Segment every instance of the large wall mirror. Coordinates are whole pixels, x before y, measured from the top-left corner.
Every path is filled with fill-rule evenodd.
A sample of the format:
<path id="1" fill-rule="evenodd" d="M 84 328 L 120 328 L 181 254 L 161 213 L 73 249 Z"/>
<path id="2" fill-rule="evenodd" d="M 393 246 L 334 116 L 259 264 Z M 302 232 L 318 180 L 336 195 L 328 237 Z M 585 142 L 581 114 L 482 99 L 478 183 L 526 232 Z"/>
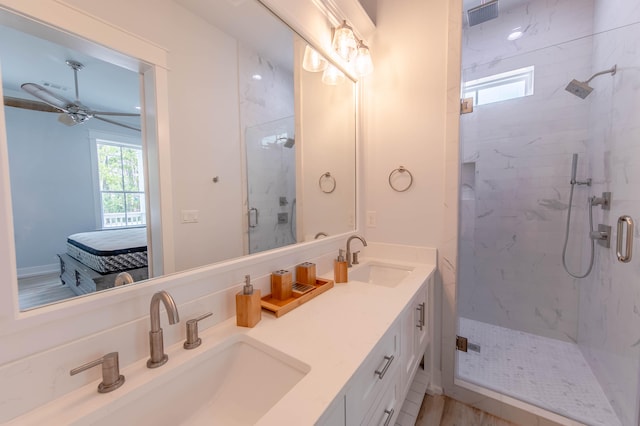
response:
<path id="1" fill-rule="evenodd" d="M 170 41 L 168 71 L 171 185 L 160 190 L 172 200 L 172 214 L 163 216 L 162 230 L 173 237 L 170 258 L 150 266 L 152 239 L 159 241 L 158 228 L 148 226 L 158 202 L 149 193 L 157 186 L 146 149 L 141 74 L 74 48 L 64 37 L 42 37 L 43 31 L 24 31 L 5 10 L 0 29 L 0 55 L 20 307 L 21 311 L 97 291 L 133 284 L 164 273 L 180 271 L 348 231 L 355 229 L 356 148 L 356 84 L 347 77 L 337 82 L 323 78 L 324 72 L 308 72 L 301 66 L 308 44 L 256 0 L 232 1 L 175 0 L 168 3 L 192 24 L 176 24 L 181 34 Z M 199 42 L 180 44 L 179 37 Z"/>

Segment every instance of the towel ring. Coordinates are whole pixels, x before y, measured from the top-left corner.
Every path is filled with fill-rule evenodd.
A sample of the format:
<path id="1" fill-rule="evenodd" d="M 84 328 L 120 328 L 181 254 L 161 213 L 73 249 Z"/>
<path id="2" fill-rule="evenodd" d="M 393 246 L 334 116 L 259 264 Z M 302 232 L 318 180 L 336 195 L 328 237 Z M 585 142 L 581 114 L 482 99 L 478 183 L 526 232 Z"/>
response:
<path id="1" fill-rule="evenodd" d="M 336 188 L 336 181 L 334 177 L 332 176 L 330 172 L 326 172 L 320 176 L 318 183 L 321 190 L 323 192 L 328 194 L 334 192 Z M 323 184 L 324 181 L 324 186 Z"/>
<path id="2" fill-rule="evenodd" d="M 388 181 L 391 188 L 395 191 L 400 192 L 404 192 L 408 190 L 412 186 L 413 182 L 413 176 L 410 171 L 403 166 L 399 166 L 399 167 L 395 169 L 389 174 Z M 399 188 L 395 187 L 392 181 L 392 177 L 398 173 L 401 174 L 407 173 L 409 177 L 409 183 L 403 188 Z"/>

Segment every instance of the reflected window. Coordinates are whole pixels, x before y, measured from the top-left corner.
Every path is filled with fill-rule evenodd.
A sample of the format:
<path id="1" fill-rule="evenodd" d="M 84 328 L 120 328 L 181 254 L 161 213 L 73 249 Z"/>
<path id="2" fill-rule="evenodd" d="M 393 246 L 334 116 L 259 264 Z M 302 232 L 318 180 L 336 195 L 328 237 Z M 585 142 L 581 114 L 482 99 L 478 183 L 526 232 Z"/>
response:
<path id="1" fill-rule="evenodd" d="M 463 98 L 473 97 L 475 106 L 529 96 L 533 94 L 534 86 L 534 66 L 531 66 L 489 76 L 479 79 L 468 81 L 463 84 Z"/>
<path id="2" fill-rule="evenodd" d="M 144 185 L 143 153 L 142 146 L 116 140 L 108 140 L 95 138 L 97 172 L 98 178 L 98 197 L 100 204 L 101 228 L 116 228 L 138 226 L 144 226 L 146 222 L 146 211 Z"/>

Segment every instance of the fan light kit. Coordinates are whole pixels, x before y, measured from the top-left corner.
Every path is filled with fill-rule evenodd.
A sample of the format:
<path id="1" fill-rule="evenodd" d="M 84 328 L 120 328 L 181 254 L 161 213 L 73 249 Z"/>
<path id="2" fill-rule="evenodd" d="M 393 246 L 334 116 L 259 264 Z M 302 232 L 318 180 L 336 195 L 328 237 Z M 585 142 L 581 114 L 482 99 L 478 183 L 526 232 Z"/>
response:
<path id="1" fill-rule="evenodd" d="M 12 106 L 35 110 L 51 112 L 60 112 L 65 113 L 58 120 L 67 125 L 73 125 L 82 123 L 92 118 L 115 125 L 134 130 L 141 131 L 137 127 L 110 119 L 103 116 L 137 117 L 141 114 L 133 113 L 112 112 L 104 111 L 95 111 L 81 103 L 79 99 L 78 72 L 85 67 L 82 63 L 72 60 L 67 60 L 66 63 L 74 72 L 75 95 L 75 101 L 71 101 L 35 83 L 23 83 L 20 88 L 43 102 L 37 102 L 20 99 L 11 99 Z"/>

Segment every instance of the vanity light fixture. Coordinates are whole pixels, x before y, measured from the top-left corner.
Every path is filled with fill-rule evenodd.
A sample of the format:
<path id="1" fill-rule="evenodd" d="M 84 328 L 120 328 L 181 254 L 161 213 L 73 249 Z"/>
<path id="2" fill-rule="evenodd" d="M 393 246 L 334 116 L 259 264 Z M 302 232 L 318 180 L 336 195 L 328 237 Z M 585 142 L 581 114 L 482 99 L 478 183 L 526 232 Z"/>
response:
<path id="1" fill-rule="evenodd" d="M 303 69 L 310 72 L 317 72 L 324 71 L 328 65 L 328 61 L 314 49 L 310 46 L 306 44 L 303 60 Z"/>
<path id="2" fill-rule="evenodd" d="M 359 77 L 363 77 L 372 73 L 373 71 L 373 64 L 369 48 L 364 44 L 362 40 L 358 40 L 357 54 L 354 60 L 354 68 L 355 74 Z"/>
<path id="3" fill-rule="evenodd" d="M 334 30 L 332 42 L 332 47 L 343 60 L 349 62 L 356 56 L 358 44 L 353 30 L 344 19 L 343 23 Z"/>
<path id="4" fill-rule="evenodd" d="M 333 65 L 329 63 L 327 67 L 324 71 L 322 77 L 322 83 L 329 85 L 337 85 L 345 81 L 346 78 L 343 72 Z"/>

